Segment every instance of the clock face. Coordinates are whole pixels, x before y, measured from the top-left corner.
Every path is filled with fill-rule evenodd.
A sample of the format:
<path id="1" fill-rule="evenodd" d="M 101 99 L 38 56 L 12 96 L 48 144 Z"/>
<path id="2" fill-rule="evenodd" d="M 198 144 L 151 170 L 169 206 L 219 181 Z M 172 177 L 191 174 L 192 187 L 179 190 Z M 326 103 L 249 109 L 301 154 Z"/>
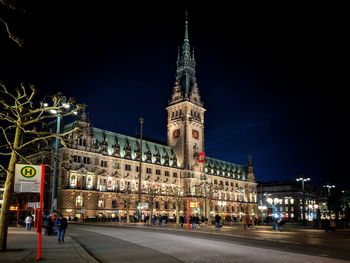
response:
<path id="1" fill-rule="evenodd" d="M 177 129 L 173 131 L 173 138 L 178 138 L 180 135 L 180 131 L 181 130 Z"/>
<path id="2" fill-rule="evenodd" d="M 194 139 L 198 139 L 199 137 L 199 132 L 196 130 L 192 130 L 192 136 Z"/>

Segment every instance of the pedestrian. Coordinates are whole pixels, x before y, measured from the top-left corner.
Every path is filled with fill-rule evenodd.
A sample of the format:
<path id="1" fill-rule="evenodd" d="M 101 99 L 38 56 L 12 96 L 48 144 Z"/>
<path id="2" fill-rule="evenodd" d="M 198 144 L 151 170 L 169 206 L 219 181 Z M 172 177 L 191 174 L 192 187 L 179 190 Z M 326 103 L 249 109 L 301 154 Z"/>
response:
<path id="1" fill-rule="evenodd" d="M 67 219 L 62 216 L 62 214 L 60 214 L 58 219 L 56 221 L 57 234 L 58 240 L 59 243 L 64 242 L 65 231 L 68 225 L 68 223 Z"/>
<path id="2" fill-rule="evenodd" d="M 183 215 L 181 215 L 180 218 L 180 227 L 182 230 L 185 220 L 185 219 Z"/>
<path id="3" fill-rule="evenodd" d="M 31 231 L 32 221 L 32 217 L 29 215 L 25 218 L 26 230 Z"/>
<path id="4" fill-rule="evenodd" d="M 47 216 L 46 223 L 46 232 L 45 234 L 49 236 L 50 236 L 53 231 L 53 222 L 51 217 L 49 216 Z"/>
<path id="5" fill-rule="evenodd" d="M 216 214 L 214 219 L 215 221 L 215 226 L 217 230 L 220 230 L 220 226 L 221 228 L 220 224 L 221 220 L 221 216 L 217 214 Z"/>

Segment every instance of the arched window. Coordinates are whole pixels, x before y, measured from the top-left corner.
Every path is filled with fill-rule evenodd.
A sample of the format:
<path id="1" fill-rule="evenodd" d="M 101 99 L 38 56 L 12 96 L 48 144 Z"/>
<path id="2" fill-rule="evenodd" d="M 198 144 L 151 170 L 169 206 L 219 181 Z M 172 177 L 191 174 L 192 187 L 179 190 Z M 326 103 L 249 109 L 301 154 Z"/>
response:
<path id="1" fill-rule="evenodd" d="M 71 175 L 70 180 L 70 187 L 76 187 L 77 179 L 76 181 L 76 176 L 75 175 Z"/>
<path id="2" fill-rule="evenodd" d="M 105 200 L 102 198 L 101 197 L 98 201 L 98 207 L 102 208 L 105 207 Z"/>
<path id="3" fill-rule="evenodd" d="M 78 207 L 82 207 L 83 205 L 83 197 L 80 195 L 76 197 L 76 206 Z"/>
<path id="4" fill-rule="evenodd" d="M 92 189 L 92 178 L 90 177 L 88 177 L 87 182 L 87 189 Z"/>

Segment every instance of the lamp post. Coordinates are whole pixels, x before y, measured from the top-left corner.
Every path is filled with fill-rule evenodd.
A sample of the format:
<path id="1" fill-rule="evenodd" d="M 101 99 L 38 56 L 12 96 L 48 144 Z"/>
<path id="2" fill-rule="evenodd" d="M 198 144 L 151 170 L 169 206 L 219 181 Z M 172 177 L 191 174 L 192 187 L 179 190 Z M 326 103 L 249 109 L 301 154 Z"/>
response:
<path id="1" fill-rule="evenodd" d="M 142 221 L 141 220 L 141 184 L 142 166 L 142 153 L 143 135 L 143 126 L 144 120 L 141 116 L 139 119 L 140 125 L 140 145 L 139 162 L 139 168 L 138 193 L 138 205 L 137 209 L 138 213 L 138 222 Z"/>
<path id="2" fill-rule="evenodd" d="M 304 187 L 304 183 L 311 180 L 310 178 L 306 178 L 300 177 L 301 178 L 297 178 L 296 181 L 301 181 L 302 185 L 302 218 L 303 216 L 302 220 L 302 224 L 305 225 L 306 225 L 305 214 L 305 198 Z"/>
<path id="3" fill-rule="evenodd" d="M 58 182 L 58 172 L 59 152 L 59 140 L 58 136 L 60 133 L 61 114 L 59 110 L 57 113 L 56 133 L 56 135 L 54 147 L 54 158 L 53 177 L 53 187 L 51 203 L 51 212 L 53 212 L 57 211 L 57 202 Z"/>
<path id="4" fill-rule="evenodd" d="M 323 187 L 328 189 L 328 196 L 330 196 L 331 190 L 330 192 L 331 188 L 335 188 L 335 185 L 331 185 L 327 184 L 328 185 L 324 185 Z"/>
<path id="5" fill-rule="evenodd" d="M 71 99 L 67 100 L 65 96 L 61 96 L 61 94 L 56 95 L 58 96 L 51 97 L 53 102 L 52 106 L 49 105 L 49 103 L 45 102 L 45 98 L 46 98 L 51 96 L 45 96 L 43 103 L 42 101 L 42 106 L 48 109 L 51 114 L 56 114 L 56 136 L 54 146 L 54 150 L 53 157 L 54 161 L 53 174 L 52 194 L 51 197 L 51 212 L 53 213 L 57 211 L 57 204 L 58 182 L 58 178 L 59 156 L 59 150 L 60 140 L 59 136 L 61 132 L 61 125 L 62 113 L 64 117 L 67 115 L 67 111 L 69 111 L 72 105 Z M 72 110 L 73 114 L 77 114 L 77 110 Z"/>

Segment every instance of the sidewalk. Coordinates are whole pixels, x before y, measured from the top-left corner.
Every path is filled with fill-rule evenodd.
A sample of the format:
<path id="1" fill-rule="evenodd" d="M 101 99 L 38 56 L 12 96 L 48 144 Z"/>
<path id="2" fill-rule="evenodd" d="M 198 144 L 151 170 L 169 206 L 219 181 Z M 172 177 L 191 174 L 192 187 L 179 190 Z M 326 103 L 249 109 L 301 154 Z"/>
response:
<path id="1" fill-rule="evenodd" d="M 8 241 L 7 245 L 8 251 L 0 252 L 0 262 L 34 262 L 37 254 L 37 235 L 34 228 L 30 231 L 26 231 L 25 227 L 9 227 L 8 234 Z M 73 239 L 69 235 L 69 230 L 68 228 L 64 243 L 57 243 L 57 236 L 49 236 L 43 235 L 42 244 L 42 261 L 47 262 L 74 262 L 78 263 L 83 262 L 98 262 L 92 257 Z"/>

